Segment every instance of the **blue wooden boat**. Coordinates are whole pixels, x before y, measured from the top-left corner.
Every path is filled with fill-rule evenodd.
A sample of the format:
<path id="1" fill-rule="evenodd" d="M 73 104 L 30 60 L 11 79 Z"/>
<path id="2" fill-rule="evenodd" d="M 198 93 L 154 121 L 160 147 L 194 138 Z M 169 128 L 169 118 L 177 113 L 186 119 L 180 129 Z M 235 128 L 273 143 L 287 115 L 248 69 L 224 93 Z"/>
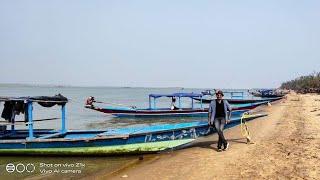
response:
<path id="1" fill-rule="evenodd" d="M 166 117 L 206 117 L 208 114 L 208 108 L 204 108 L 202 104 L 202 94 L 190 93 L 176 93 L 172 94 L 149 94 L 149 108 L 141 109 L 133 107 L 123 107 L 107 106 L 101 107 L 93 105 L 85 106 L 86 108 L 94 110 L 101 112 L 118 117 L 126 117 L 124 118 L 130 117 L 143 118 Z M 244 113 L 256 107 L 267 103 L 267 101 L 261 101 L 263 102 L 249 103 L 238 105 L 232 105 L 233 110 L 232 112 L 232 116 L 239 116 Z M 157 108 L 156 104 L 156 100 L 161 97 L 174 98 L 178 98 L 179 103 L 177 109 L 163 108 Z M 184 97 L 191 98 L 191 108 L 182 108 L 181 103 L 181 99 Z M 200 107 L 195 107 L 193 100 L 198 98 L 200 102 Z"/>
<path id="2" fill-rule="evenodd" d="M 243 96 L 243 92 L 226 92 L 230 94 L 230 98 L 224 98 L 232 105 L 247 104 L 256 103 L 260 103 L 271 102 L 279 100 L 283 98 L 283 96 L 266 97 L 256 98 L 246 98 Z M 194 97 L 193 99 L 199 102 L 201 102 L 201 104 L 207 104 L 211 103 L 212 100 L 215 100 L 215 98 L 213 94 L 211 94 L 205 93 L 206 97 L 201 98 Z"/>
<path id="3" fill-rule="evenodd" d="M 231 104 L 246 104 L 251 103 L 268 102 L 273 102 L 281 99 L 284 97 L 275 97 L 273 98 L 266 98 L 256 99 L 258 98 L 250 99 L 225 99 Z M 212 100 L 214 100 L 214 98 L 204 98 L 201 100 L 198 98 L 194 98 L 195 100 L 200 101 L 202 102 L 200 103 L 207 104 L 211 103 Z"/>
<path id="4" fill-rule="evenodd" d="M 34 97 L 12 98 L 0 98 L 0 101 L 4 101 L 8 104 L 14 104 L 19 103 L 25 105 L 25 114 L 26 122 L 18 122 L 13 119 L 9 122 L 1 122 L 0 150 L 0 154 L 13 155 L 93 155 L 137 154 L 140 153 L 151 153 L 180 147 L 190 143 L 195 139 L 202 136 L 206 136 L 215 133 L 213 129 L 209 127 L 206 121 L 200 121 L 184 123 L 170 124 L 161 124 L 157 125 L 123 128 L 100 130 L 67 130 L 65 125 L 66 119 L 65 111 L 66 107 L 67 99 L 63 97 Z M 57 130 L 47 129 L 34 129 L 34 123 L 37 121 L 33 119 L 33 103 L 38 103 L 43 106 L 50 107 L 56 105 L 61 106 L 61 129 Z M 233 120 L 226 127 L 227 129 L 240 123 L 240 117 L 231 119 Z M 16 129 L 15 126 L 18 123 L 27 124 L 27 129 Z M 256 118 L 266 115 L 252 115 L 246 119 L 248 120 Z M 7 130 L 7 126 L 12 128 Z"/>
<path id="5" fill-rule="evenodd" d="M 231 104 L 245 104 L 252 103 L 267 102 L 271 102 L 279 100 L 283 98 L 283 96 L 259 96 L 263 98 L 255 98 L 249 99 L 244 97 L 244 92 L 242 91 L 226 91 L 225 94 L 229 94 L 228 98 L 225 99 Z M 215 98 L 214 90 L 206 90 L 201 93 L 201 94 L 206 97 L 199 98 L 197 97 L 193 97 L 193 99 L 199 102 L 201 102 L 201 104 L 206 104 L 211 103 L 211 101 L 215 99 Z"/>

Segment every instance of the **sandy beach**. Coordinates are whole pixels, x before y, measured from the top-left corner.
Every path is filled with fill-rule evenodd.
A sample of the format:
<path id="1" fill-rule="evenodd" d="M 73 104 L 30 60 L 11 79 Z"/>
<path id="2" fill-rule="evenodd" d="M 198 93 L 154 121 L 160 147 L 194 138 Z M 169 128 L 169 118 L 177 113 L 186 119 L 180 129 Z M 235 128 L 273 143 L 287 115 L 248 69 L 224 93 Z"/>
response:
<path id="1" fill-rule="evenodd" d="M 318 152 L 320 148 L 320 96 L 312 94 L 302 95 L 290 93 L 287 98 L 275 103 L 271 106 L 266 106 L 256 110 L 266 112 L 270 115 L 247 123 L 248 124 L 253 142 L 252 144 L 246 144 L 246 140 L 241 135 L 239 126 L 226 130 L 225 135 L 231 144 L 228 151 L 220 152 L 216 152 L 217 135 L 213 135 L 199 140 L 193 147 L 173 152 L 147 156 L 143 160 L 120 171 L 109 174 L 100 174 L 93 178 L 102 179 L 167 179 L 316 179 L 320 177 L 320 153 Z"/>

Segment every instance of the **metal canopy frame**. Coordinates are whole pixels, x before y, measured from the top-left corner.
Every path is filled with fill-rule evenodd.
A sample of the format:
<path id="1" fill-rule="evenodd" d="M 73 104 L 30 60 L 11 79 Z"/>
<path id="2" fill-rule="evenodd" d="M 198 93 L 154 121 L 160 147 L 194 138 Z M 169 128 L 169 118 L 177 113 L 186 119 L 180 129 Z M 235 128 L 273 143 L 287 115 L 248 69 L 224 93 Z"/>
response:
<path id="1" fill-rule="evenodd" d="M 34 130 L 33 125 L 33 103 L 34 102 L 31 101 L 27 102 L 28 110 L 28 125 L 29 137 L 27 137 L 27 140 L 31 140 L 35 139 L 33 131 Z M 61 106 L 61 128 L 59 133 L 63 134 L 67 132 L 66 127 L 66 104 L 62 105 Z M 42 138 L 44 138 L 43 136 Z"/>
<path id="2" fill-rule="evenodd" d="M 34 135 L 34 128 L 33 123 L 34 125 L 33 118 L 33 102 L 44 102 L 65 103 L 61 105 L 57 104 L 59 106 L 61 106 L 61 128 L 58 133 L 60 134 L 64 134 L 67 132 L 66 125 L 66 107 L 67 101 L 52 101 L 38 100 L 30 99 L 30 97 L 0 97 L 0 102 L 9 101 L 22 101 L 27 105 L 28 117 L 28 122 L 26 123 L 28 126 L 28 138 L 27 136 L 26 140 L 32 140 L 36 139 Z M 11 129 L 9 133 L 7 134 L 15 134 L 15 122 L 13 121 L 11 125 Z M 45 136 L 41 137 L 38 137 L 41 139 L 46 138 Z"/>
<path id="3" fill-rule="evenodd" d="M 243 99 L 244 97 L 244 92 L 242 91 L 223 91 L 224 94 L 230 94 L 230 98 L 235 99 L 233 98 L 239 99 Z M 206 90 L 202 92 L 202 95 L 211 95 L 211 96 L 215 95 L 215 94 L 211 92 L 215 90 Z"/>
<path id="4" fill-rule="evenodd" d="M 190 108 L 194 109 L 194 99 L 192 98 L 200 98 L 200 108 L 203 109 L 203 101 L 202 103 L 203 96 L 202 94 L 192 93 L 174 93 L 172 94 L 149 94 L 149 109 L 157 109 L 156 106 L 156 99 L 163 97 L 171 98 L 176 97 L 174 98 L 178 98 L 178 108 L 180 109 L 182 108 L 181 103 L 181 98 L 185 97 L 190 98 L 191 98 L 192 103 L 192 107 Z"/>

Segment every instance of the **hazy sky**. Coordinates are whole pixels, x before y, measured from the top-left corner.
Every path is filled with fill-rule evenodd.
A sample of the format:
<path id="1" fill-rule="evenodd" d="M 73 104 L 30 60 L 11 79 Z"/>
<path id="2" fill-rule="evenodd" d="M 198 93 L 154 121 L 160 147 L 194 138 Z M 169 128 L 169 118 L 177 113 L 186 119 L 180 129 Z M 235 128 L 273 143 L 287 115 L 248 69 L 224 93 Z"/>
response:
<path id="1" fill-rule="evenodd" d="M 291 79 L 297 76 L 320 70 L 320 1 L 284 0 L 251 1 L 241 0 L 218 1 L 212 0 L 162 0 L 156 1 L 144 0 L 103 0 L 99 1 L 91 0 L 0 0 L 0 83 L 26 83 L 95 86 L 190 87 L 246 88 L 257 87 L 278 87 L 282 81 Z"/>

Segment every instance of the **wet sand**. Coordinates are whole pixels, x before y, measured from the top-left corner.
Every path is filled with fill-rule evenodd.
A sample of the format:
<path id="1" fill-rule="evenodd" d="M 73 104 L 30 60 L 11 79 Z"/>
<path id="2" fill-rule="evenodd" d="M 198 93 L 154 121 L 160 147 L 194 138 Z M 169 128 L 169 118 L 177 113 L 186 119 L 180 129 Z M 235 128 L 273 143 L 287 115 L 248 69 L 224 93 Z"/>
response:
<path id="1" fill-rule="evenodd" d="M 120 171 L 110 174 L 100 174 L 93 178 L 100 179 L 162 179 L 293 179 L 315 179 L 320 178 L 320 96 L 308 94 L 306 95 L 299 95 L 291 93 L 286 99 L 276 103 L 269 107 L 263 107 L 262 110 L 268 113 L 268 116 L 248 122 L 253 144 L 246 144 L 246 139 L 242 137 L 239 126 L 226 130 L 224 135 L 228 138 L 231 145 L 229 151 L 219 152 L 216 151 L 217 136 L 213 135 L 199 140 L 194 147 L 173 152 L 149 156 L 143 160 L 135 164 Z"/>

